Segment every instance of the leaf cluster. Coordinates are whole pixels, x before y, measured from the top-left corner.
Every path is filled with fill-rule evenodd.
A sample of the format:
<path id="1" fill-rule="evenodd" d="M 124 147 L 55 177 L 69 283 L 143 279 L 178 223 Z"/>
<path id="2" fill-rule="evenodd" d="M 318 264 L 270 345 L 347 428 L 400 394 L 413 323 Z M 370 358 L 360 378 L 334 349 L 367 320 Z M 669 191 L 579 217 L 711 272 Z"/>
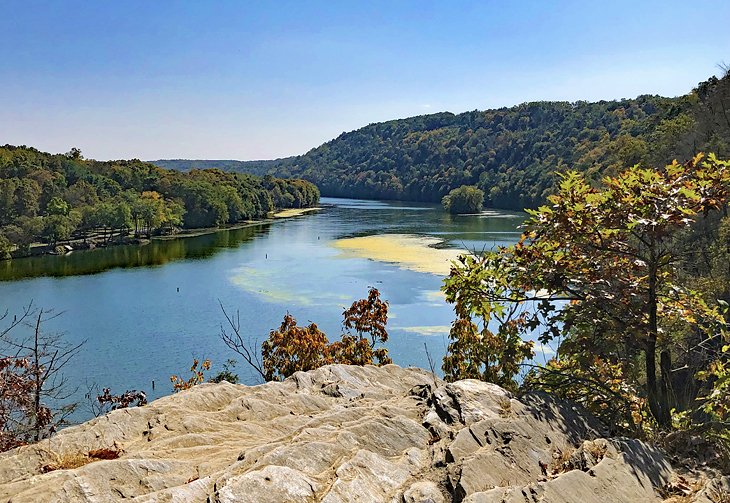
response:
<path id="1" fill-rule="evenodd" d="M 173 375 L 169 378 L 172 383 L 174 392 L 178 392 L 190 389 L 192 387 L 205 381 L 205 377 L 204 373 L 210 369 L 211 363 L 209 359 L 206 359 L 201 362 L 196 358 L 190 368 L 191 376 L 187 379 L 181 376 Z"/>
<path id="2" fill-rule="evenodd" d="M 388 341 L 387 324 L 388 302 L 380 300 L 380 292 L 375 288 L 370 288 L 366 299 L 359 300 L 343 311 L 343 326 L 347 332 L 342 334 L 340 340 L 330 343 L 326 335 L 313 323 L 304 327 L 298 326 L 295 319 L 287 312 L 279 329 L 270 331 L 269 338 L 262 344 L 263 377 L 268 381 L 283 379 L 298 371 L 310 370 L 332 363 L 359 365 L 377 364 L 381 365 L 392 363 L 385 348 L 377 346 Z"/>
<path id="3" fill-rule="evenodd" d="M 686 235 L 695 233 L 698 223 L 714 212 L 726 212 L 730 193 L 730 162 L 699 154 L 684 164 L 674 162 L 658 170 L 634 166 L 614 176 L 605 177 L 598 187 L 574 170 L 561 174 L 558 192 L 548 198 L 549 203 L 531 212 L 519 243 L 478 256 L 464 256 L 454 265 L 443 289 L 457 312 L 443 369 L 450 379 L 474 377 L 515 386 L 514 377 L 521 363 L 532 354 L 521 350 L 524 339 L 536 337 L 542 344 L 557 343 L 558 353 L 546 366 L 532 368 L 523 385 L 548 390 L 582 402 L 619 431 L 635 434 L 656 423 L 662 428 L 670 427 L 672 410 L 696 406 L 695 399 L 703 402 L 699 370 L 709 373 L 714 390 L 706 397 L 705 413 L 722 412 L 727 393 L 723 379 L 726 359 L 716 345 L 726 323 L 720 303 L 693 287 L 698 283 L 688 275 L 687 261 L 695 256 Z M 688 397 L 678 393 L 686 388 Z"/>

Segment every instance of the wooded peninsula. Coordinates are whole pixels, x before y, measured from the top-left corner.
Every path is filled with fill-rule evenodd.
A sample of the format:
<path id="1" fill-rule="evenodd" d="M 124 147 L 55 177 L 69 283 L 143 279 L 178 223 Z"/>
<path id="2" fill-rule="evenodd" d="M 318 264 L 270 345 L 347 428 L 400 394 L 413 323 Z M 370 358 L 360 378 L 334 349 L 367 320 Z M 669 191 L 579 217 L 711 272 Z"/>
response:
<path id="1" fill-rule="evenodd" d="M 218 169 L 194 170 L 185 173 L 161 168 L 139 160 L 99 161 L 84 159 L 77 148 L 65 154 L 51 155 L 29 147 L 0 146 L 0 258 L 22 257 L 35 252 L 54 252 L 58 244 L 72 240 L 74 249 L 134 241 L 162 234 L 172 234 L 179 229 L 214 228 L 264 218 L 276 209 L 311 207 L 319 202 L 319 190 L 312 183 L 295 179 L 283 180 L 271 176 L 257 177 L 249 174 L 224 172 Z"/>

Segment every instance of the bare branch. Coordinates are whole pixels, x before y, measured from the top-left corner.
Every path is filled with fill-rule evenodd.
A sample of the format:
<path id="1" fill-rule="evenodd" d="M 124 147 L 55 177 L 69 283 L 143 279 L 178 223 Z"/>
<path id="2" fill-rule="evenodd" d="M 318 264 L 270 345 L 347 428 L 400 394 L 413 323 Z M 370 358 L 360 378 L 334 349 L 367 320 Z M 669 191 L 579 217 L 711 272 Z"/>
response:
<path id="1" fill-rule="evenodd" d="M 246 342 L 241 335 L 240 315 L 239 311 L 236 311 L 236 319 L 234 320 L 225 309 L 221 301 L 219 299 L 219 305 L 232 332 L 227 331 L 223 325 L 221 325 L 221 331 L 220 335 L 223 342 L 232 350 L 241 356 L 248 365 L 256 371 L 264 383 L 266 379 L 262 363 L 258 354 L 258 341 L 249 337 Z"/>

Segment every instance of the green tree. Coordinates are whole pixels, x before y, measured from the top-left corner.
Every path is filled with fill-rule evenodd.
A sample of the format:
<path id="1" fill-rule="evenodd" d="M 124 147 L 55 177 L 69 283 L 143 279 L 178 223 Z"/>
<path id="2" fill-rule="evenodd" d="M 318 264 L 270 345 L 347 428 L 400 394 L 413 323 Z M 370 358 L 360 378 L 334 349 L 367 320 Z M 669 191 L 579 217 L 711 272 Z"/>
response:
<path id="1" fill-rule="evenodd" d="M 482 210 L 484 199 L 484 192 L 475 186 L 464 186 L 451 190 L 442 200 L 442 204 L 445 210 L 453 214 L 460 214 L 477 213 Z"/>
<path id="2" fill-rule="evenodd" d="M 43 228 L 43 221 L 42 217 L 30 217 L 22 216 L 15 219 L 15 224 L 4 227 L 4 233 L 8 239 L 20 249 L 22 253 L 27 253 L 30 249 L 31 244 L 35 241 L 40 238 Z"/>
<path id="3" fill-rule="evenodd" d="M 12 223 L 12 220 L 15 215 L 15 194 L 17 186 L 17 179 L 0 179 L 0 225 L 4 225 Z"/>
<path id="4" fill-rule="evenodd" d="M 46 211 L 48 215 L 52 215 L 65 216 L 69 214 L 70 208 L 66 201 L 59 197 L 54 197 L 47 203 Z"/>
<path id="5" fill-rule="evenodd" d="M 40 187 L 36 181 L 31 179 L 23 179 L 18 182 L 15 194 L 15 201 L 14 210 L 16 215 L 21 216 L 33 217 L 37 215 L 40 205 L 40 201 L 41 191 Z"/>
<path id="6" fill-rule="evenodd" d="M 615 177 L 606 177 L 601 188 L 594 187 L 575 171 L 563 174 L 557 195 L 549 197 L 550 204 L 531 212 L 520 243 L 455 265 L 445 286 L 448 296 L 450 283 L 458 283 L 461 277 L 471 277 L 467 290 L 457 288 L 450 298 L 454 301 L 463 296 L 484 312 L 484 322 L 497 321 L 502 326 L 517 323 L 517 333 L 523 336 L 540 326 L 540 342 L 547 344 L 558 340 L 562 368 L 541 368 L 544 374 L 553 370 L 587 383 L 586 369 L 596 369 L 595 375 L 607 375 L 605 369 L 618 364 L 614 377 L 636 388 L 660 426 L 669 427 L 671 411 L 677 404 L 673 390 L 674 350 L 678 339 L 700 333 L 707 340 L 717 339 L 717 325 L 724 322 L 716 307 L 709 306 L 691 284 L 683 283 L 679 267 L 683 253 L 676 238 L 689 230 L 700 215 L 725 207 L 730 193 L 730 163 L 710 155 L 705 161 L 701 155 L 683 165 L 674 163 L 657 170 L 634 167 Z M 511 329 L 501 337 L 501 344 L 507 344 Z M 602 387 L 598 379 L 591 384 Z M 590 405 L 589 395 L 583 401 Z"/>
<path id="7" fill-rule="evenodd" d="M 518 314 L 518 304 L 506 305 L 500 300 L 508 294 L 508 285 L 504 282 L 494 281 L 495 273 L 505 266 L 503 255 L 489 254 L 483 257 L 463 255 L 459 259 L 459 263 L 453 265 L 449 276 L 445 279 L 443 289 L 447 302 L 454 304 L 456 319 L 452 324 L 449 334 L 449 343 L 442 367 L 446 379 L 452 381 L 462 379 L 481 379 L 514 390 L 517 386 L 515 378 L 523 361 L 533 356 L 532 343 L 523 341 L 521 335 L 529 320 L 526 312 Z M 498 324 L 496 334 L 489 326 L 492 321 Z M 487 293 L 483 289 L 487 284 L 490 289 Z"/>
<path id="8" fill-rule="evenodd" d="M 13 244 L 4 234 L 5 233 L 0 232 L 0 260 L 8 259 L 11 258 L 11 253 L 15 248 Z"/>
<path id="9" fill-rule="evenodd" d="M 75 229 L 73 221 L 69 216 L 54 214 L 44 218 L 44 226 L 42 236 L 50 243 L 51 247 L 55 246 L 57 242 L 61 241 L 68 240 Z"/>

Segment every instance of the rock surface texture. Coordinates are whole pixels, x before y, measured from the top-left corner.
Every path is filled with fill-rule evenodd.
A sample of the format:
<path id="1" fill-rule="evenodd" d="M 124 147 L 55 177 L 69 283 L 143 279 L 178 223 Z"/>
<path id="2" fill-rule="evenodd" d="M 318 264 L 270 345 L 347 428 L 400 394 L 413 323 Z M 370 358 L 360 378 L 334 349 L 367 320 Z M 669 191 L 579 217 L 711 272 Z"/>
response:
<path id="1" fill-rule="evenodd" d="M 655 489 L 666 486 L 673 472 L 659 450 L 634 440 L 603 439 L 601 426 L 568 404 L 542 395 L 528 395 L 518 400 L 496 385 L 470 380 L 446 384 L 425 371 L 389 365 L 381 368 L 334 365 L 296 374 L 284 382 L 250 387 L 225 383 L 198 385 L 191 390 L 157 400 L 145 407 L 120 410 L 61 432 L 48 441 L 0 454 L 0 502 L 102 502 L 126 499 L 141 502 L 381 502 L 438 503 L 452 501 L 491 503 L 574 502 L 578 503 L 662 501 Z M 119 452 L 118 459 L 98 459 L 76 468 L 47 470 L 52 466 L 97 449 Z"/>

